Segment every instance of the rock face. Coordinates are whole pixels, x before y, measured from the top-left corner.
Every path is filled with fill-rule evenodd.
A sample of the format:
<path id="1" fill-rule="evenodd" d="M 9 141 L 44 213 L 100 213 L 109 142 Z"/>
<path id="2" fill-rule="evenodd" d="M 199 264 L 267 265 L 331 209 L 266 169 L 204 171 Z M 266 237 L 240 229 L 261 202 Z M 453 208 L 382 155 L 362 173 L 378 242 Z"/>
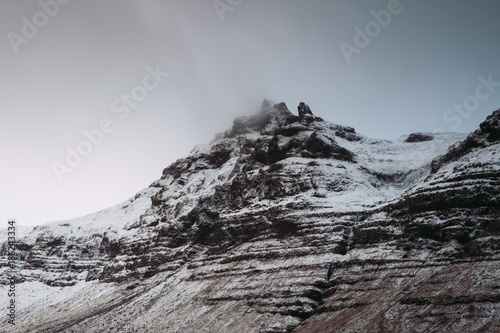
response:
<path id="1" fill-rule="evenodd" d="M 405 141 L 406 142 L 418 142 L 429 141 L 433 139 L 433 136 L 428 134 L 420 133 L 413 133 L 409 135 Z"/>
<path id="2" fill-rule="evenodd" d="M 50 223 L 19 235 L 19 303 L 17 332 L 498 332 L 500 327 L 500 160 L 499 125 L 500 111 L 496 111 L 470 136 L 436 132 L 429 138 L 419 134 L 392 141 L 366 138 L 350 127 L 329 123 L 314 115 L 306 103 L 299 104 L 297 117 L 283 104 L 264 103 L 261 111 L 254 116 L 237 118 L 232 127 L 208 145 L 196 147 L 189 156 L 174 163 L 165 169 L 161 178 L 129 200 L 117 206 L 75 220 Z M 0 250 L 3 272 L 7 264 L 4 244 Z M 13 331 L 6 323 L 1 322 L 0 331 Z M 8 284 L 3 273 L 0 283 Z"/>

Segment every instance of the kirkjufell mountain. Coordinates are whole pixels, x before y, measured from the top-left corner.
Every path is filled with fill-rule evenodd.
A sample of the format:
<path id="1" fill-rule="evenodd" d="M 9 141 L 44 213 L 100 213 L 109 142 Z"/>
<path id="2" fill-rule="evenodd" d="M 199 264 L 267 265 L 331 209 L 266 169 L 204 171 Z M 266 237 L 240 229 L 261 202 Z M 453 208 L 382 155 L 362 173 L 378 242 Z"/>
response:
<path id="1" fill-rule="evenodd" d="M 394 140 L 372 139 L 356 132 L 352 127 L 334 124 L 314 115 L 306 104 L 301 103 L 295 115 L 285 105 L 266 102 L 254 116 L 235 118 L 232 128 L 216 136 L 210 144 L 197 146 L 190 154 L 165 168 L 160 178 L 122 204 L 79 218 L 37 226 L 18 235 L 17 323 L 14 329 L 2 319 L 1 332 L 232 332 L 500 332 L 500 110 L 494 112 L 470 135 L 451 133 L 413 133 Z M 1 233 L 1 285 L 7 286 L 6 232 Z M 8 304 L 7 292 L 1 292 L 0 304 Z"/>

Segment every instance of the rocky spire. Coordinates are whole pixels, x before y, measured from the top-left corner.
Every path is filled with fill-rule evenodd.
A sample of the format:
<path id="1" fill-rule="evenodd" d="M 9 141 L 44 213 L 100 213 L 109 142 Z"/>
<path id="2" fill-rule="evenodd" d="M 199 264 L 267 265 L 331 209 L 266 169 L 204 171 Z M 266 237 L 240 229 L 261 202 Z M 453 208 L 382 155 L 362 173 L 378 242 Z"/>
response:
<path id="1" fill-rule="evenodd" d="M 268 99 L 264 99 L 262 103 L 261 110 L 261 112 L 265 111 L 271 108 L 275 103 L 272 101 Z"/>
<path id="2" fill-rule="evenodd" d="M 300 102 L 299 107 L 298 105 L 298 110 L 299 118 L 302 119 L 307 114 L 313 116 L 313 114 L 309 106 L 303 102 Z"/>

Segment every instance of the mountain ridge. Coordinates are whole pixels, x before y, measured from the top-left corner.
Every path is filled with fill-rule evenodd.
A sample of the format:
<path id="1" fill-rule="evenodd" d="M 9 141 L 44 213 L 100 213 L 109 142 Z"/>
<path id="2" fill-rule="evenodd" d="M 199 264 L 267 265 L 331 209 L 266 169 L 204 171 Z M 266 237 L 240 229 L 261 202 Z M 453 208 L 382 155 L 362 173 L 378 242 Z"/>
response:
<path id="1" fill-rule="evenodd" d="M 352 127 L 333 124 L 315 116 L 305 102 L 298 105 L 298 115 L 291 114 L 285 103 L 264 102 L 261 111 L 253 116 L 236 118 L 231 129 L 217 136 L 210 144 L 195 148 L 189 156 L 178 160 L 163 170 L 162 177 L 124 203 L 71 221 L 61 221 L 38 227 L 19 240 L 18 249 L 21 254 L 20 288 L 38 288 L 52 305 L 51 316 L 45 319 L 41 299 L 33 296 L 33 308 L 21 307 L 22 328 L 29 332 L 107 332 L 111 331 L 208 332 L 254 331 L 259 332 L 390 331 L 439 330 L 444 332 L 469 328 L 472 320 L 460 322 L 460 311 L 476 318 L 491 318 L 482 322 L 484 332 L 496 328 L 493 314 L 499 311 L 494 274 L 498 260 L 498 178 L 500 168 L 498 136 L 500 111 L 495 111 L 473 134 L 416 133 L 393 140 L 371 139 L 357 133 Z M 445 295 L 426 283 L 442 273 L 440 283 L 451 289 L 453 273 L 465 278 L 475 265 L 490 273 L 480 277 L 484 287 L 451 291 Z M 455 316 L 433 314 L 439 306 L 447 305 Z M 100 290 L 84 307 L 81 300 L 93 290 Z M 474 311 L 459 309 L 461 303 L 477 307 Z M 0 250 L 5 269 L 5 243 Z M 464 267 L 459 274 L 452 270 L 454 266 Z M 422 320 L 408 321 L 413 316 L 421 316 Z M 379 323 L 376 330 L 371 329 L 375 319 Z"/>

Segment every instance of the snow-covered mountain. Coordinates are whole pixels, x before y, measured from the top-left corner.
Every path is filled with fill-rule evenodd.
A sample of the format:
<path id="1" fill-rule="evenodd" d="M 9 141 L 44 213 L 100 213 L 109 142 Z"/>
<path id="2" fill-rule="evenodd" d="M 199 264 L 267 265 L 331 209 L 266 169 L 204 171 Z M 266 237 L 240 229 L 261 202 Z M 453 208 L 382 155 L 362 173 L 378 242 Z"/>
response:
<path id="1" fill-rule="evenodd" d="M 371 139 L 357 133 L 353 128 L 334 124 L 315 116 L 304 102 L 298 106 L 298 115 L 291 114 L 284 103 L 274 104 L 265 101 L 261 111 L 253 116 L 236 118 L 230 130 L 216 136 L 210 144 L 196 147 L 189 155 L 166 168 L 161 178 L 122 204 L 81 218 L 38 226 L 19 235 L 18 322 L 14 331 L 5 321 L 0 324 L 0 330 L 16 332 L 440 332 L 497 332 L 500 327 L 499 258 L 500 212 L 500 110 L 490 115 L 478 130 L 468 136 L 454 133 L 414 133 L 395 140 Z M 1 283 L 7 285 L 6 234 L 2 232 Z M 1 294 L 0 301 L 7 305 L 6 293 Z"/>

